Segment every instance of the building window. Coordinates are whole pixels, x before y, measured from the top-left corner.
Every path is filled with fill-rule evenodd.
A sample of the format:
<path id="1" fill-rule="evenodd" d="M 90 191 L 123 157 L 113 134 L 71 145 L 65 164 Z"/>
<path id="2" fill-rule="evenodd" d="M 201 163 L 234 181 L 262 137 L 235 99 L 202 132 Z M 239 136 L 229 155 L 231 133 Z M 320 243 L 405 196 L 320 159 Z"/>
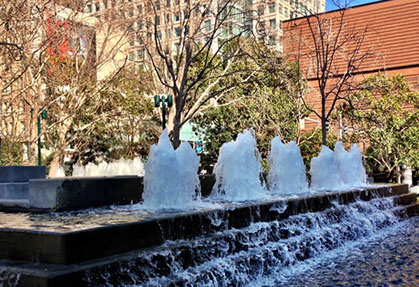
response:
<path id="1" fill-rule="evenodd" d="M 137 50 L 137 57 L 139 60 L 143 59 L 144 52 L 142 51 L 144 50 Z"/>
<path id="2" fill-rule="evenodd" d="M 177 15 L 176 13 L 174 18 L 175 22 L 179 22 L 180 21 L 180 17 L 178 12 Z"/>
<path id="3" fill-rule="evenodd" d="M 90 4 L 88 4 L 86 8 L 86 12 L 89 13 L 93 12 L 92 11 L 92 5 Z"/>
<path id="4" fill-rule="evenodd" d="M 208 6 L 207 5 L 203 5 L 203 12 L 204 10 L 203 15 L 208 15 L 210 11 Z"/>
<path id="5" fill-rule="evenodd" d="M 281 14 L 282 16 L 283 12 L 283 8 L 281 4 L 279 4 L 278 11 L 279 9 L 279 14 Z"/>
<path id="6" fill-rule="evenodd" d="M 142 5 L 138 5 L 137 8 L 138 15 L 139 13 L 141 16 L 142 12 Z"/>
<path id="7" fill-rule="evenodd" d="M 134 16 L 134 9 L 130 9 L 129 12 L 129 16 L 132 17 Z"/>
<path id="8" fill-rule="evenodd" d="M 21 134 L 24 135 L 26 134 L 25 123 L 26 122 L 22 121 L 20 122 L 21 126 Z"/>
<path id="9" fill-rule="evenodd" d="M 134 61 L 134 53 L 133 52 L 129 52 L 128 57 L 128 58 L 130 61 Z"/>
<path id="10" fill-rule="evenodd" d="M 20 114 L 24 114 L 25 110 L 25 103 L 26 102 L 22 101 L 21 100 L 19 110 Z"/>
<path id="11" fill-rule="evenodd" d="M 161 17 L 157 16 L 155 18 L 155 23 L 158 27 L 160 24 L 160 18 Z"/>
<path id="12" fill-rule="evenodd" d="M 133 37 L 129 37 L 128 40 L 128 41 L 130 45 L 130 46 L 134 46 L 135 43 L 133 42 L 135 42 Z"/>
<path id="13" fill-rule="evenodd" d="M 269 6 L 269 13 L 275 13 L 275 3 L 271 3 Z"/>
<path id="14" fill-rule="evenodd" d="M 156 1 L 155 4 L 156 9 L 158 12 L 161 8 L 160 1 Z"/>
<path id="15" fill-rule="evenodd" d="M 269 45 L 275 45 L 275 37 L 273 36 L 269 36 L 269 40 L 267 41 L 269 41 Z"/>
<path id="16" fill-rule="evenodd" d="M 272 29 L 276 28 L 276 19 L 271 19 L 272 20 L 269 20 L 271 30 Z"/>
<path id="17" fill-rule="evenodd" d="M 100 11 L 100 4 L 99 3 L 95 3 L 95 6 L 96 12 Z"/>
<path id="18" fill-rule="evenodd" d="M 180 27 L 177 27 L 173 30 L 175 30 L 175 33 L 177 37 L 180 37 L 181 33 L 181 31 Z"/>
<path id="19" fill-rule="evenodd" d="M 211 31 L 211 20 L 207 20 L 204 22 L 205 26 L 205 31 Z"/>
<path id="20" fill-rule="evenodd" d="M 287 18 L 288 16 L 288 8 L 285 7 L 284 10 L 285 12 L 284 14 Z"/>
<path id="21" fill-rule="evenodd" d="M 171 0 L 166 0 L 166 6 L 169 7 L 171 6 Z"/>
<path id="22" fill-rule="evenodd" d="M 262 6 L 259 6 L 257 7 L 258 15 L 264 15 L 264 9 L 265 7 L 261 5 Z"/>

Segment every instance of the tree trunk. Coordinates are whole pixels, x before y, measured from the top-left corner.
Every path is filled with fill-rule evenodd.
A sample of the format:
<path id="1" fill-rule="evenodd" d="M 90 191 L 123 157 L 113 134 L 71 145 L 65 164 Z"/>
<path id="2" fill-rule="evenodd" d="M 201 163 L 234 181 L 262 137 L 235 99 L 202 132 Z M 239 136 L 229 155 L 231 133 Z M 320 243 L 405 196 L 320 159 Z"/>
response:
<path id="1" fill-rule="evenodd" d="M 64 152 L 66 147 L 67 147 L 67 143 L 66 138 L 68 130 L 66 123 L 65 123 L 60 127 L 60 131 L 58 133 L 58 139 L 56 147 L 55 147 L 53 159 L 50 165 L 49 176 L 50 177 L 51 177 L 55 176 L 56 172 L 63 161 Z"/>
<path id="2" fill-rule="evenodd" d="M 322 111 L 321 116 L 322 134 L 322 145 L 327 145 L 327 131 L 326 126 L 327 122 L 326 111 L 326 100 L 323 91 L 323 89 L 321 89 L 322 101 Z"/>
<path id="3" fill-rule="evenodd" d="M 322 145 L 327 145 L 327 136 L 326 123 L 326 119 L 323 117 L 321 121 L 322 129 Z"/>
<path id="4" fill-rule="evenodd" d="M 167 122 L 166 127 L 167 130 L 169 134 L 173 132 L 174 126 L 174 120 L 176 111 L 175 106 L 171 106 L 173 107 L 169 109 Z"/>
<path id="5" fill-rule="evenodd" d="M 401 183 L 401 173 L 400 166 L 396 166 L 396 181 L 397 183 Z"/>
<path id="6" fill-rule="evenodd" d="M 172 144 L 175 150 L 176 149 L 179 147 L 180 143 L 180 118 L 179 120 L 177 115 L 174 120 L 173 136 L 172 140 Z"/>
<path id="7" fill-rule="evenodd" d="M 57 148 L 54 152 L 54 156 L 52 161 L 51 162 L 48 176 L 50 177 L 54 177 L 59 167 L 60 163 L 60 153 Z"/>

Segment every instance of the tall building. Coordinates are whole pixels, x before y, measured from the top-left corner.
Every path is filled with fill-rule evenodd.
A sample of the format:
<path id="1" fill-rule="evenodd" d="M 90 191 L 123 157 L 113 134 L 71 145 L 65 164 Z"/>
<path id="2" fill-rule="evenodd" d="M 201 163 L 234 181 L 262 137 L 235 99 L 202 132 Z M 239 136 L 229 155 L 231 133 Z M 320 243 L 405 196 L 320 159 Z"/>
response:
<path id="1" fill-rule="evenodd" d="M 71 1 L 67 0 L 38 0 L 32 1 L 18 0 L 24 5 L 38 7 L 9 13 L 11 26 L 3 25 L 0 29 L 0 39 L 2 43 L 14 42 L 25 49 L 25 57 L 20 58 L 17 46 L 1 45 L 0 58 L 10 60 L 10 64 L 4 61 L 0 67 L 2 78 L 0 82 L 0 137 L 5 144 L 5 138 L 23 144 L 25 153 L 24 160 L 34 161 L 34 153 L 37 136 L 37 116 L 41 108 L 41 102 L 50 94 L 44 77 L 59 75 L 60 55 L 67 54 L 72 57 L 78 57 L 84 62 L 88 58 L 87 65 L 78 63 L 85 69 L 84 73 L 100 81 L 117 69 L 125 62 L 147 66 L 147 54 L 156 53 L 156 45 L 163 45 L 163 52 L 182 54 L 183 38 L 193 39 L 193 44 L 198 46 L 203 45 L 212 37 L 211 48 L 216 50 L 225 38 L 240 34 L 253 35 L 259 40 L 282 51 L 283 21 L 303 14 L 323 12 L 325 8 L 325 0 L 276 0 L 270 1 L 256 0 L 86 0 Z M 54 82 L 55 87 L 64 91 L 75 91 L 78 85 L 73 81 L 72 86 Z M 53 49 L 45 47 L 56 40 L 64 45 Z M 43 68 L 53 63 L 52 67 L 45 70 L 50 72 L 45 75 Z M 17 23 L 30 23 L 30 25 L 16 27 Z M 47 31 L 58 24 L 52 34 Z M 30 62 L 39 63 L 38 70 Z M 8 9 L 6 1 L 1 9 Z M 49 19 L 53 21 L 53 25 L 48 24 Z"/>
<path id="2" fill-rule="evenodd" d="M 145 51 L 147 43 L 154 35 L 172 46 L 172 50 L 177 50 L 179 43 L 179 38 L 184 37 L 188 30 L 195 31 L 193 25 L 200 25 L 199 35 L 193 35 L 198 39 L 205 40 L 223 18 L 223 32 L 216 35 L 217 39 L 243 32 L 252 33 L 260 40 L 281 51 L 282 47 L 283 21 L 291 18 L 314 13 L 320 13 L 325 11 L 325 0 L 275 0 L 271 1 L 263 0 L 222 0 L 218 1 L 206 0 L 109 0 L 96 1 L 92 0 L 87 2 L 83 12 L 105 18 L 120 17 L 125 19 L 130 26 L 127 36 L 128 42 L 124 51 L 130 61 L 143 61 L 146 54 Z"/>

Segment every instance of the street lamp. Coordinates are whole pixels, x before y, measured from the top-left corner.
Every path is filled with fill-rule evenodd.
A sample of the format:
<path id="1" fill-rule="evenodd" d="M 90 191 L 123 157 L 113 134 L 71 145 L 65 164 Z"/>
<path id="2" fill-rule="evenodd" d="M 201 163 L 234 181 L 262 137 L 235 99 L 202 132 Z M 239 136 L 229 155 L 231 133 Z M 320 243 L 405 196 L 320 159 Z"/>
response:
<path id="1" fill-rule="evenodd" d="M 166 95 L 168 96 L 162 95 L 155 95 L 154 100 L 155 107 L 158 108 L 160 105 L 161 102 L 162 116 L 162 129 L 163 131 L 166 127 L 166 102 L 168 108 L 172 107 L 173 103 L 173 99 L 171 95 Z"/>
<path id="2" fill-rule="evenodd" d="M 38 166 L 40 166 L 42 165 L 41 156 L 41 118 L 43 119 L 47 119 L 47 111 L 45 110 L 41 110 L 43 111 L 39 113 L 37 117 L 37 124 L 38 142 Z"/>

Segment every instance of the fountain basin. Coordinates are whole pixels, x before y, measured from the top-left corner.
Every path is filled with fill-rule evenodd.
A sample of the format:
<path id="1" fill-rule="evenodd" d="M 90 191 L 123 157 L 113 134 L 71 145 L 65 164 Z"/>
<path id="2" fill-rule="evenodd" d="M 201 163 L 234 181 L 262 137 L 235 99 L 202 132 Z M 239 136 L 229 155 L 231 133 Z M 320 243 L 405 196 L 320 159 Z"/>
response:
<path id="1" fill-rule="evenodd" d="M 45 166 L 0 166 L 0 183 L 26 182 L 27 182 L 31 179 L 45 179 L 46 175 L 46 171 Z"/>
<path id="2" fill-rule="evenodd" d="M 112 264 L 118 265 L 120 260 L 128 260 L 146 252 L 151 251 L 168 241 L 185 240 L 210 236 L 226 230 L 239 230 L 257 222 L 282 221 L 299 214 L 333 211 L 336 203 L 344 205 L 350 204 L 358 200 L 367 201 L 377 198 L 391 197 L 397 206 L 395 212 L 412 216 L 419 214 L 419 206 L 416 202 L 416 194 L 409 193 L 407 185 L 390 185 L 371 187 L 366 189 L 324 193 L 301 197 L 274 199 L 256 202 L 226 203 L 221 207 L 187 211 L 174 211 L 162 213 L 148 214 L 137 209 L 123 208 L 119 207 L 72 212 L 36 214 L 24 213 L 0 213 L 0 273 L 21 274 L 19 285 L 56 286 L 79 286 L 86 270 Z"/>
<path id="3" fill-rule="evenodd" d="M 131 204 L 139 202 L 141 198 L 142 182 L 142 177 L 134 176 L 114 176 L 112 177 L 99 177 L 77 178 L 73 177 L 48 179 L 31 179 L 25 183 L 14 183 L 13 189 L 3 190 L 0 183 L 0 211 L 27 212 L 40 212 L 63 211 L 75 210 L 102 206 Z M 2 198 L 2 195 L 7 196 L 7 198 Z M 21 185 L 24 185 L 23 193 Z"/>
<path id="4" fill-rule="evenodd" d="M 322 211 L 333 206 L 333 202 L 347 204 L 359 200 L 367 201 L 376 197 L 393 197 L 396 202 L 403 205 L 415 204 L 416 194 L 408 193 L 407 185 L 391 185 L 384 187 L 372 187 L 367 189 L 325 193 L 302 197 L 283 199 L 275 199 L 256 202 L 234 203 L 225 203 L 222 207 L 188 211 L 175 211 L 160 213 L 148 214 L 135 209 L 99 209 L 80 212 L 48 213 L 44 214 L 10 213 L 1 213 L 0 222 L 0 258 L 4 259 L 28 261 L 53 264 L 71 264 L 142 248 L 158 245 L 167 240 L 176 240 L 211 234 L 220 230 L 245 227 L 252 223 L 286 219 L 290 216 L 302 213 Z"/>

